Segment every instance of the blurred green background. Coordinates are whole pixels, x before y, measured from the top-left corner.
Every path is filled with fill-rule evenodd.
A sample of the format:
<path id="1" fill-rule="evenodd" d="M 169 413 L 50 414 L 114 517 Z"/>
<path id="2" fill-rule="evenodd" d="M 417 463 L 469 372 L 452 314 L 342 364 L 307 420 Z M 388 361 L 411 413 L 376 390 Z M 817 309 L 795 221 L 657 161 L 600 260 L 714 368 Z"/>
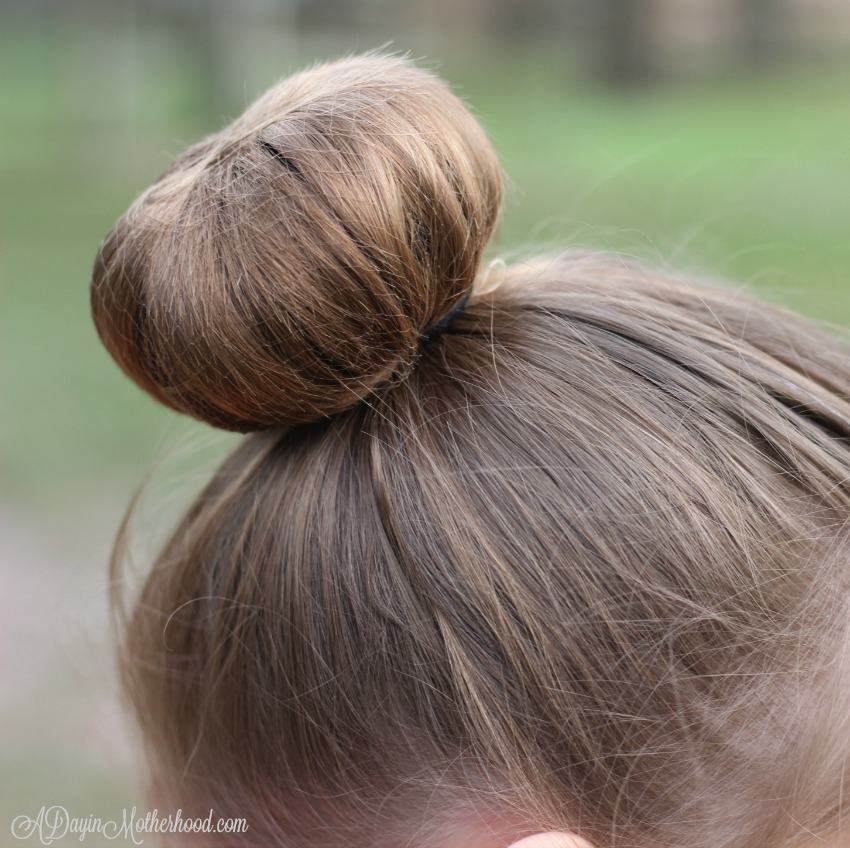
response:
<path id="1" fill-rule="evenodd" d="M 504 218 L 490 256 L 577 245 L 617 250 L 692 274 L 726 278 L 844 329 L 850 322 L 848 227 L 850 213 L 850 4 L 844 0 L 687 0 L 443 0 L 422 4 L 377 0 L 321 0 L 14 2 L 0 1 L 0 266 L 3 415 L 0 446 L 0 564 L 4 576 L 3 645 L 1 834 L 15 816 L 58 803 L 76 815 L 120 816 L 123 807 L 142 802 L 140 773 L 116 699 L 106 609 L 108 549 L 126 504 L 148 469 L 158 467 L 138 523 L 140 565 L 189 492 L 233 440 L 162 410 L 126 380 L 101 349 L 88 315 L 88 277 L 98 243 L 120 214 L 186 144 L 224 124 L 274 80 L 314 61 L 385 45 L 421 58 L 448 80 L 472 107 L 494 140 L 510 182 Z"/>

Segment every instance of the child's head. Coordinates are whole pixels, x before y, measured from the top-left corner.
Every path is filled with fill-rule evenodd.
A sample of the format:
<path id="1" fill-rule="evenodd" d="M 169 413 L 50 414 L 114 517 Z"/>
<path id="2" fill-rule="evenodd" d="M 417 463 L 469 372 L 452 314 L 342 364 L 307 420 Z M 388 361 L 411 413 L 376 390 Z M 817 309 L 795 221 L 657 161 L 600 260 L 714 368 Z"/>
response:
<path id="1" fill-rule="evenodd" d="M 494 152 L 465 107 L 434 76 L 400 59 L 372 55 L 318 67 L 280 83 L 224 130 L 185 151 L 115 226 L 98 253 L 92 291 L 95 320 L 105 344 L 128 374 L 160 401 L 218 426 L 248 432 L 190 508 L 155 564 L 128 623 L 124 677 L 151 750 L 154 798 L 160 805 L 248 818 L 248 838 L 224 837 L 225 846 L 494 846 L 547 828 L 574 832 L 598 848 L 782 848 L 836 833 L 850 750 L 850 669 L 844 659 L 850 582 L 846 528 L 850 510 L 850 351 L 805 320 L 740 294 L 690 283 L 618 257 L 576 251 L 509 265 L 479 263 L 499 211 L 502 184 Z M 447 331 L 442 318 L 472 290 Z"/>

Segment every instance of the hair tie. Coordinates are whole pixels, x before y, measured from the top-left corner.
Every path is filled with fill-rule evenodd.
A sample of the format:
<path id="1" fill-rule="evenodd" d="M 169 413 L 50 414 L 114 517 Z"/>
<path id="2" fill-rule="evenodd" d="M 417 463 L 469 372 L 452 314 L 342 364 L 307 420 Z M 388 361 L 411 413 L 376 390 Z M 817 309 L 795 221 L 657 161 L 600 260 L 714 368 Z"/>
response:
<path id="1" fill-rule="evenodd" d="M 453 321 L 466 306 L 470 299 L 473 289 L 469 289 L 461 299 L 442 318 L 425 329 L 420 338 L 420 343 L 423 347 L 428 344 L 440 335 L 448 330 Z"/>

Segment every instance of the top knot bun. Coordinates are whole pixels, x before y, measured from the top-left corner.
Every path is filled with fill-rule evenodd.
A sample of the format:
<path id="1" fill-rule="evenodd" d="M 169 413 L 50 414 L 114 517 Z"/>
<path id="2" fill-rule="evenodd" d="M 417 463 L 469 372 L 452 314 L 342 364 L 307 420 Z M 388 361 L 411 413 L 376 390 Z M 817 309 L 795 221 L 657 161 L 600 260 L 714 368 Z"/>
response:
<path id="1" fill-rule="evenodd" d="M 228 127 L 184 151 L 152 187 L 135 202 L 104 240 L 96 260 L 92 283 L 92 314 L 103 342 L 127 374 L 162 403 L 228 430 L 248 431 L 319 419 L 352 405 L 395 375 L 405 375 L 415 358 L 421 333 L 450 309 L 472 285 L 484 247 L 495 226 L 501 202 L 501 175 L 497 159 L 483 131 L 462 103 L 438 78 L 401 58 L 370 55 L 323 65 L 290 77 L 268 91 Z"/>

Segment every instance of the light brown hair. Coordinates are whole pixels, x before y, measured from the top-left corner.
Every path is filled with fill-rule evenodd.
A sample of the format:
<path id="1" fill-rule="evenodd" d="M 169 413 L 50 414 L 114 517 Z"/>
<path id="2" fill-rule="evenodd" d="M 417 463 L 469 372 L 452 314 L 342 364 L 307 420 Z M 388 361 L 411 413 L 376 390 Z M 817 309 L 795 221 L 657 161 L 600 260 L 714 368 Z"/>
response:
<path id="1" fill-rule="evenodd" d="M 778 848 L 838 827 L 848 751 L 847 524 L 850 506 L 850 356 L 846 344 L 802 318 L 732 290 L 690 282 L 620 257 L 577 250 L 505 265 L 480 263 L 501 203 L 501 175 L 490 144 L 463 104 L 433 75 L 400 58 L 371 54 L 313 68 L 276 85 L 230 126 L 188 149 L 124 215 L 99 249 L 92 284 L 93 314 L 103 341 L 126 373 L 161 402 L 221 427 L 248 432 L 195 501 L 160 554 L 127 621 L 122 675 L 151 751 L 153 797 L 172 807 L 249 817 L 246 846 L 426 845 L 470 811 L 487 811 L 533 825 L 574 830 L 602 848 Z M 421 335 L 471 288 L 471 300 L 446 333 L 424 346 Z"/>

